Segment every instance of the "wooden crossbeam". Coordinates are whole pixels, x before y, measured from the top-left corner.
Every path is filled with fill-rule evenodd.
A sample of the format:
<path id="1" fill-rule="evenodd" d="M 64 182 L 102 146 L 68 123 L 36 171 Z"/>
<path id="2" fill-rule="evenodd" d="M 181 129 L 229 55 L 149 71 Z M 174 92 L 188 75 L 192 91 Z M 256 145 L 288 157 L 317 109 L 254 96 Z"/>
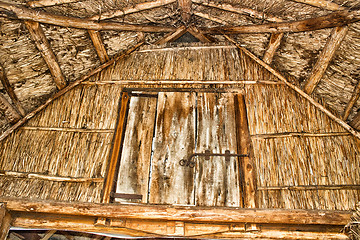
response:
<path id="1" fill-rule="evenodd" d="M 219 2 L 210 1 L 206 0 L 193 0 L 193 3 L 200 4 L 204 6 L 206 6 L 216 8 L 222 10 L 231 12 L 239 14 L 246 14 L 259 19 L 263 19 L 272 22 L 280 22 L 283 20 L 280 18 L 274 17 L 255 10 L 253 9 L 241 7 L 235 7 L 230 4 L 224 3 L 219 4 Z"/>
<path id="2" fill-rule="evenodd" d="M 27 5 L 33 8 L 41 7 L 45 7 L 59 5 L 69 3 L 73 3 L 81 1 L 79 0 L 34 0 L 36 1 L 31 1 L 27 2 Z"/>
<path id="3" fill-rule="evenodd" d="M 334 28 L 329 39 L 326 44 L 310 74 L 310 75 L 307 80 L 305 85 L 304 88 L 305 93 L 310 94 L 314 91 L 315 87 L 317 86 L 325 72 L 341 42 L 347 34 L 348 29 L 347 25 L 342 27 L 338 27 Z"/>
<path id="4" fill-rule="evenodd" d="M 188 24 L 190 20 L 192 13 L 192 1 L 190 0 L 177 0 L 178 6 L 182 20 L 185 24 Z"/>
<path id="5" fill-rule="evenodd" d="M 39 23 L 38 22 L 30 21 L 25 21 L 25 24 L 30 33 L 30 35 L 36 46 L 40 52 L 50 71 L 53 79 L 58 89 L 60 89 L 64 88 L 67 84 L 64 76 L 61 70 L 55 55 L 51 48 L 50 44 L 47 40 L 45 35 Z"/>
<path id="6" fill-rule="evenodd" d="M 354 11 L 340 11 L 329 14 L 324 16 L 308 19 L 297 21 L 283 22 L 271 23 L 255 25 L 250 25 L 230 27 L 225 27 L 203 28 L 204 33 L 219 34 L 229 34 L 252 33 L 276 33 L 295 32 L 299 32 L 312 31 L 326 28 L 330 28 L 342 26 L 359 21 L 360 21 L 360 10 L 356 10 Z"/>
<path id="7" fill-rule="evenodd" d="M 8 79 L 6 75 L 4 67 L 0 64 L 0 80 L 6 91 L 13 103 L 16 109 L 20 114 L 22 116 L 24 116 L 26 113 L 16 95 L 13 89 L 10 84 Z"/>
<path id="8" fill-rule="evenodd" d="M 352 109 L 359 98 L 360 94 L 360 81 L 358 81 L 357 85 L 355 87 L 351 97 L 344 111 L 343 117 L 342 118 L 343 120 L 347 120 L 352 110 Z"/>
<path id="9" fill-rule="evenodd" d="M 334 2 L 327 0 L 292 0 L 292 1 L 300 3 L 302 3 L 316 7 L 323 8 L 323 9 L 335 11 L 340 10 L 345 10 L 345 7 L 343 7 L 339 5 Z"/>
<path id="10" fill-rule="evenodd" d="M 104 45 L 102 41 L 101 36 L 99 31 L 92 30 L 88 30 L 89 35 L 92 41 L 98 56 L 102 64 L 108 61 L 109 61 L 109 57 L 107 53 Z"/>
<path id="11" fill-rule="evenodd" d="M 79 85 L 84 81 L 91 77 L 100 72 L 104 69 L 120 59 L 123 58 L 139 48 L 141 46 L 145 43 L 141 42 L 130 48 L 118 56 L 115 57 L 107 62 L 96 68 L 90 71 L 89 73 L 68 85 L 68 86 L 62 89 L 56 93 L 51 97 L 44 103 L 21 119 L 12 126 L 5 131 L 4 132 L 0 137 L 0 142 L 4 139 L 25 123 L 34 116 L 41 111 L 55 100 L 69 91 Z"/>
<path id="12" fill-rule="evenodd" d="M 224 34 L 224 37 L 234 44 L 234 45 L 247 55 L 256 62 L 262 66 L 275 76 L 280 80 L 285 83 L 288 87 L 292 89 L 303 97 L 308 101 L 314 106 L 325 114 L 340 125 L 354 136 L 360 139 L 360 133 L 357 131 L 344 121 L 336 116 L 330 111 L 325 107 L 319 103 L 301 89 L 286 79 L 283 75 L 273 68 L 260 59 L 255 55 L 245 48 L 241 46 L 228 36 Z"/>
<path id="13" fill-rule="evenodd" d="M 89 18 L 89 19 L 94 20 L 98 20 L 96 21 L 103 20 L 118 17 L 124 16 L 130 14 L 138 12 L 155 8 L 167 5 L 176 2 L 176 0 L 156 0 L 158 1 L 140 3 L 134 6 L 129 7 L 109 12 L 102 13 L 99 15 L 95 15 Z"/>
<path id="14" fill-rule="evenodd" d="M 189 26 L 191 27 L 188 27 L 187 31 L 203 43 L 209 43 L 213 42 L 212 38 L 209 37 L 203 34 L 199 29 L 194 26 Z"/>
<path id="15" fill-rule="evenodd" d="M 66 27 L 85 29 L 96 30 L 106 30 L 129 31 L 152 32 L 171 32 L 176 29 L 172 27 L 143 25 L 125 24 L 126 23 L 109 22 L 100 22 L 87 19 L 63 16 L 27 8 L 21 5 L 17 5 L 4 2 L 0 1 L 0 8 L 2 8 L 2 11 L 6 11 L 8 16 L 22 20 L 29 20 L 42 23 Z"/>
<path id="16" fill-rule="evenodd" d="M 124 219 L 128 218 L 133 219 L 175 221 L 222 223 L 262 223 L 285 224 L 296 224 L 343 225 L 348 224 L 352 212 L 346 211 L 306 210 L 286 209 L 255 209 L 216 207 L 205 207 L 183 206 L 135 204 L 128 205 L 123 204 L 85 203 L 73 203 L 57 201 L 38 201 L 32 200 L 1 197 L 0 202 L 6 203 L 8 211 L 22 212 L 27 213 L 41 213 L 78 216 L 88 216 L 109 218 Z"/>
<path id="17" fill-rule="evenodd" d="M 284 35 L 284 33 L 273 33 L 271 36 L 267 49 L 264 55 L 263 60 L 265 63 L 270 64 L 272 61 L 276 51 L 280 45 L 282 39 Z"/>
<path id="18" fill-rule="evenodd" d="M 2 112 L 5 116 L 8 121 L 13 124 L 14 123 L 18 122 L 21 118 L 21 116 L 17 111 L 15 107 L 8 101 L 2 93 L 0 93 L 0 112 Z"/>

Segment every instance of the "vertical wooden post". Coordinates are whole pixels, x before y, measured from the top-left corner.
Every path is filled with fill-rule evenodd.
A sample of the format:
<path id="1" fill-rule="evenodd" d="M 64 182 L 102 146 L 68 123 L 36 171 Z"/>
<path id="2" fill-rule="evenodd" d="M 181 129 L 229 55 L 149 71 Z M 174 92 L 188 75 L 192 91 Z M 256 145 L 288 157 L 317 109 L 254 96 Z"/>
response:
<path id="1" fill-rule="evenodd" d="M 234 100 L 235 106 L 236 128 L 237 134 L 237 138 L 238 154 L 249 154 L 249 157 L 244 157 L 240 158 L 240 170 L 242 174 L 242 178 L 241 180 L 243 188 L 244 206 L 246 208 L 257 208 L 256 199 L 256 182 L 254 165 L 252 161 L 251 144 L 250 132 L 249 132 L 247 116 L 246 108 L 245 99 L 243 94 L 236 94 Z"/>
<path id="2" fill-rule="evenodd" d="M 9 232 L 11 220 L 11 216 L 7 211 L 4 203 L 0 203 L 0 240 L 4 240 L 7 239 L 8 232 Z"/>
<path id="3" fill-rule="evenodd" d="M 116 132 L 114 137 L 112 151 L 110 161 L 108 165 L 107 171 L 107 175 L 104 183 L 102 203 L 110 203 L 110 196 L 114 186 L 114 181 L 117 170 L 119 164 L 118 162 L 120 158 L 122 143 L 125 131 L 125 127 L 130 99 L 130 95 L 126 92 L 123 92 L 121 98 L 119 115 Z"/>

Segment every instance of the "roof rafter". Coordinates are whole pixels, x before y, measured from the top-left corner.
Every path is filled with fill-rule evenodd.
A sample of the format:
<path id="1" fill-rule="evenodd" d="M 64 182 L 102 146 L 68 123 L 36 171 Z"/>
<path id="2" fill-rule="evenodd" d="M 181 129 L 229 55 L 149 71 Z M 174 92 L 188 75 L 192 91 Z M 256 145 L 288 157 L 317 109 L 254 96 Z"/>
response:
<path id="1" fill-rule="evenodd" d="M 283 75 L 269 65 L 245 48 L 240 46 L 239 44 L 228 36 L 224 34 L 224 37 L 234 44 L 234 45 L 246 54 L 252 59 L 256 62 L 262 66 L 283 82 L 289 87 L 295 91 L 307 100 L 314 106 L 321 111 L 340 125 L 353 135 L 359 139 L 360 139 L 360 132 L 357 131 L 344 121 L 336 116 L 330 111 L 325 107 L 319 103 L 301 89 L 287 80 Z"/>
<path id="2" fill-rule="evenodd" d="M 27 5 L 34 8 L 41 7 L 45 7 L 59 5 L 69 3 L 79 2 L 81 0 L 34 0 L 36 1 L 31 1 L 27 2 Z"/>
<path id="3" fill-rule="evenodd" d="M 177 2 L 175 1 L 177 0 L 159 0 L 151 2 L 140 3 L 134 6 L 129 7 L 114 11 L 104 13 L 97 15 L 95 15 L 89 18 L 91 20 L 103 20 L 112 18 L 119 17 L 129 14 L 138 12 L 150 9 L 155 8 L 166 5 Z"/>
<path id="4" fill-rule="evenodd" d="M 284 35 L 284 33 L 273 33 L 271 36 L 266 52 L 264 53 L 263 60 L 265 63 L 270 64 L 272 61 L 276 51 L 280 45 L 282 39 Z"/>
<path id="5" fill-rule="evenodd" d="M 193 0 L 194 3 L 199 4 L 205 6 L 216 8 L 222 10 L 236 13 L 241 14 L 246 14 L 259 19 L 263 19 L 272 22 L 279 22 L 284 21 L 280 18 L 264 14 L 263 12 L 259 12 L 253 9 L 241 7 L 235 7 L 227 3 L 219 4 L 216 2 L 204 0 Z"/>
<path id="6" fill-rule="evenodd" d="M 347 120 L 350 114 L 352 109 L 359 98 L 360 96 L 360 81 L 358 81 L 357 85 L 355 87 L 351 97 L 344 111 L 343 117 L 342 118 L 343 120 Z"/>
<path id="7" fill-rule="evenodd" d="M 10 123 L 14 123 L 19 121 L 21 119 L 21 115 L 17 112 L 16 108 L 8 101 L 2 93 L 0 93 L 0 112 L 3 112 L 6 118 Z"/>
<path id="8" fill-rule="evenodd" d="M 96 68 L 90 71 L 89 73 L 75 81 L 71 83 L 67 86 L 64 88 L 60 90 L 51 97 L 43 104 L 22 118 L 9 128 L 0 135 L 0 142 L 4 139 L 34 116 L 41 111 L 51 103 L 55 100 L 80 84 L 92 76 L 98 73 L 118 60 L 128 55 L 137 49 L 145 43 L 141 42 L 130 48 L 118 56 L 115 57 L 107 62 Z"/>
<path id="9" fill-rule="evenodd" d="M 192 26 L 189 27 L 181 26 L 180 27 L 176 29 L 177 30 L 173 32 L 168 34 L 162 38 L 155 42 L 155 44 L 162 45 L 160 44 L 164 44 L 168 42 L 172 42 L 179 38 L 187 32 L 188 32 L 192 35 L 199 40 L 204 43 L 208 43 L 212 42 L 212 39 L 206 36 L 199 30 L 196 27 Z"/>
<path id="10" fill-rule="evenodd" d="M 273 23 L 254 25 L 238 26 L 232 27 L 223 27 L 205 28 L 203 29 L 205 33 L 220 34 L 224 33 L 229 34 L 252 33 L 272 33 L 299 32 L 312 31 L 326 28 L 330 28 L 342 26 L 359 21 L 360 21 L 360 9 L 355 11 L 340 11 L 336 12 L 320 17 L 296 21 L 283 22 Z"/>
<path id="11" fill-rule="evenodd" d="M 60 89 L 64 88 L 67 84 L 67 83 L 58 63 L 55 55 L 51 48 L 50 44 L 47 40 L 42 28 L 38 22 L 30 21 L 25 21 L 25 24 L 30 33 L 30 35 L 36 46 L 40 52 L 50 71 L 53 79 L 58 89 Z"/>
<path id="12" fill-rule="evenodd" d="M 17 97 L 13 89 L 10 84 L 5 72 L 4 66 L 0 64 L 0 80 L 6 91 L 6 92 L 9 96 L 17 110 L 23 117 L 26 113 L 20 102 Z"/>
<path id="13" fill-rule="evenodd" d="M 34 21 L 42 23 L 66 27 L 95 30 L 107 30 L 130 31 L 155 32 L 170 32 L 176 29 L 172 27 L 158 26 L 148 26 L 140 25 L 128 24 L 113 22 L 99 22 L 91 20 L 72 17 L 68 17 L 59 15 L 52 14 L 45 12 L 27 8 L 20 5 L 11 4 L 0 1 L 0 8 L 6 11 L 7 15 L 17 19 Z"/>
<path id="14" fill-rule="evenodd" d="M 346 8 L 339 5 L 333 2 L 331 2 L 327 0 L 292 0 L 292 1 L 300 3 L 302 3 L 316 7 L 323 8 L 323 9 L 335 11 L 340 10 L 345 10 Z"/>
<path id="15" fill-rule="evenodd" d="M 110 60 L 106 50 L 101 38 L 100 32 L 98 31 L 92 30 L 88 30 L 88 32 L 94 46 L 98 56 L 102 64 Z"/>
<path id="16" fill-rule="evenodd" d="M 305 93 L 310 94 L 314 91 L 315 87 L 317 86 L 325 72 L 336 51 L 340 45 L 340 44 L 346 35 L 348 30 L 348 26 L 344 26 L 342 27 L 338 27 L 334 28 L 329 39 L 326 44 L 310 74 L 310 75 L 307 80 L 305 85 L 304 88 Z"/>

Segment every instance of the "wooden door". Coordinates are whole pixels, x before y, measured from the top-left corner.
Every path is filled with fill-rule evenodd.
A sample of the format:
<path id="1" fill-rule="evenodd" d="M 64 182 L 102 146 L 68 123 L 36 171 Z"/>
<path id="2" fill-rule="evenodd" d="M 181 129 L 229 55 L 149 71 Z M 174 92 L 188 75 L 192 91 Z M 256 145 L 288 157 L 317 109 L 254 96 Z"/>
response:
<path id="1" fill-rule="evenodd" d="M 157 98 L 143 97 L 131 97 L 123 146 L 121 154 L 119 172 L 116 188 L 116 193 L 135 194 L 142 195 L 142 202 L 153 204 L 168 204 L 210 206 L 242 206 L 242 198 L 240 188 L 239 162 L 237 157 L 232 157 L 228 160 L 221 156 L 216 156 L 206 160 L 202 157 L 192 158 L 196 163 L 194 167 L 181 166 L 178 162 L 182 159 L 186 159 L 194 153 L 202 153 L 207 150 L 213 153 L 224 153 L 228 150 L 232 153 L 237 153 L 236 130 L 233 94 L 227 93 L 163 92 L 159 92 Z"/>

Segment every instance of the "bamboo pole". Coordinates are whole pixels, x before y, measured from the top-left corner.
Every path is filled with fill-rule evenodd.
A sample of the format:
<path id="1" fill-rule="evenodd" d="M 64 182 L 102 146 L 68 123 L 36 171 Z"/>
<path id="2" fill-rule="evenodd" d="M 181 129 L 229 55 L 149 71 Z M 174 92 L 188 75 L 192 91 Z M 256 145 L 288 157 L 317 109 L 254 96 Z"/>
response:
<path id="1" fill-rule="evenodd" d="M 8 121 L 10 122 L 8 123 L 14 123 L 18 122 L 21 118 L 21 116 L 17 111 L 16 107 L 11 104 L 5 97 L 1 92 L 0 94 L 0 112 L 4 112 L 3 113 Z"/>
<path id="2" fill-rule="evenodd" d="M 239 14 L 247 14 L 251 16 L 259 19 L 263 19 L 272 22 L 279 22 L 283 21 L 282 19 L 265 14 L 263 12 L 259 12 L 253 9 L 240 7 L 235 7 L 229 4 L 225 3 L 221 3 L 205 0 L 193 0 L 194 3 L 223 10 Z"/>
<path id="3" fill-rule="evenodd" d="M 41 111 L 51 103 L 58 98 L 69 91 L 70 90 L 81 84 L 81 83 L 89 78 L 94 75 L 100 72 L 104 69 L 120 59 L 126 56 L 127 56 L 134 51 L 144 44 L 144 42 L 141 42 L 130 48 L 123 53 L 118 56 L 115 57 L 106 63 L 94 69 L 84 76 L 73 82 L 66 87 L 57 92 L 44 103 L 21 119 L 12 126 L 5 131 L 4 131 L 2 135 L 0 135 L 0 142 L 4 139 L 34 116 Z"/>
<path id="4" fill-rule="evenodd" d="M 135 85 L 138 87 L 149 85 L 155 85 L 159 86 L 163 85 L 182 86 L 186 85 L 195 87 L 197 85 L 204 87 L 210 87 L 206 85 L 211 85 L 215 84 L 222 85 L 237 86 L 242 84 L 249 85 L 257 84 L 278 85 L 284 85 L 284 83 L 275 81 L 258 80 L 250 81 L 246 80 L 240 81 L 196 81 L 182 79 L 172 80 L 134 80 L 120 79 L 115 80 L 107 81 L 85 81 L 80 84 L 87 85 L 107 85 L 111 84 L 118 85 Z"/>
<path id="5" fill-rule="evenodd" d="M 89 35 L 92 41 L 98 56 L 102 64 L 110 60 L 103 43 L 101 39 L 100 32 L 98 31 L 92 30 L 88 30 Z"/>
<path id="6" fill-rule="evenodd" d="M 317 86 L 325 72 L 330 62 L 334 56 L 336 51 L 340 45 L 340 44 L 346 35 L 348 30 L 348 26 L 344 26 L 342 27 L 338 27 L 334 28 L 329 39 L 326 44 L 310 74 L 310 75 L 306 81 L 304 88 L 305 93 L 310 94 L 314 91 L 315 87 Z"/>
<path id="7" fill-rule="evenodd" d="M 315 100 L 298 87 L 295 85 L 291 83 L 280 73 L 257 57 L 252 53 L 238 44 L 232 39 L 226 35 L 224 35 L 225 37 L 247 55 L 256 62 L 262 66 L 279 79 L 287 85 L 287 86 L 295 91 L 307 100 L 318 109 L 324 113 L 348 131 L 353 135 L 359 139 L 360 139 L 360 133 L 351 127 L 351 126 L 341 119 L 337 117 L 322 105 Z"/>
<path id="8" fill-rule="evenodd" d="M 84 182 L 103 182 L 105 178 L 94 178 L 74 177 L 66 177 L 49 175 L 45 174 L 35 173 L 21 172 L 9 171 L 5 171 L 1 170 L 0 172 L 0 176 L 23 178 L 34 179 L 51 181 L 58 182 L 73 182 L 77 183 Z"/>
<path id="9" fill-rule="evenodd" d="M 263 61 L 268 64 L 271 64 L 272 61 L 276 51 L 280 45 L 282 39 L 284 35 L 284 33 L 275 33 L 271 35 L 270 41 L 269 43 L 266 51 L 263 58 Z"/>
<path id="10" fill-rule="evenodd" d="M 28 20 L 48 24 L 66 27 L 95 30 L 106 30 L 129 31 L 154 32 L 170 32 L 176 29 L 172 27 L 141 25 L 137 25 L 112 22 L 100 22 L 92 20 L 58 15 L 53 14 L 28 8 L 18 5 L 8 3 L 0 1 L 0 8 L 7 12 L 11 17 L 16 18 L 22 20 Z"/>
<path id="11" fill-rule="evenodd" d="M 340 11 L 329 14 L 324 16 L 308 19 L 296 21 L 271 23 L 255 25 L 250 25 L 230 27 L 225 27 L 203 28 L 204 33 L 217 34 L 229 34 L 252 33 L 276 33 L 295 32 L 299 32 L 312 31 L 321 29 L 339 27 L 347 25 L 355 22 L 360 21 L 360 10 L 353 11 Z"/>
<path id="12" fill-rule="evenodd" d="M 67 83 L 63 74 L 61 70 L 55 55 L 51 48 L 51 47 L 39 23 L 38 22 L 30 21 L 25 21 L 25 25 L 29 31 L 32 39 L 41 54 L 49 69 L 53 79 L 58 89 L 60 89 L 64 88 L 67 84 Z"/>
<path id="13" fill-rule="evenodd" d="M 95 15 L 89 18 L 90 20 L 94 20 L 98 21 L 112 18 L 119 17 L 133 13 L 134 13 L 150 9 L 167 5 L 176 2 L 176 0 L 156 0 L 158 1 L 140 3 L 134 6 L 129 7 L 122 9 L 117 10 L 110 12 L 103 13 L 99 15 Z"/>
<path id="14" fill-rule="evenodd" d="M 5 70 L 2 64 L 0 64 L 0 80 L 5 89 L 7 94 L 8 94 L 16 108 L 16 110 L 21 114 L 19 115 L 24 116 L 26 113 L 20 102 L 17 97 L 15 93 L 13 88 L 11 87 L 8 79 L 6 75 Z"/>

